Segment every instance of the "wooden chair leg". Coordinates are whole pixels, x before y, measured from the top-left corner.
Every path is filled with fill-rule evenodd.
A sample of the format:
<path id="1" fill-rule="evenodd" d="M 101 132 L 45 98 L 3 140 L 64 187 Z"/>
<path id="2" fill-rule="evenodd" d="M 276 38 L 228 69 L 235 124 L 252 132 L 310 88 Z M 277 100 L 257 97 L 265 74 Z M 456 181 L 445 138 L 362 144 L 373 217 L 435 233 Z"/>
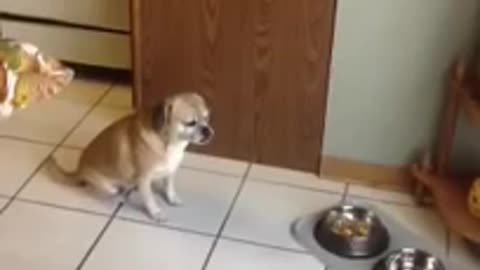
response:
<path id="1" fill-rule="evenodd" d="M 445 176 L 448 174 L 450 160 L 457 121 L 458 112 L 460 107 L 460 100 L 459 93 L 465 79 L 466 74 L 465 70 L 467 64 L 464 58 L 460 58 L 453 66 L 448 87 L 446 94 L 446 106 L 440 123 L 439 136 L 437 142 L 435 154 L 436 156 L 434 169 L 439 174 Z M 414 189 L 414 194 L 416 202 L 422 205 L 428 204 L 432 201 L 428 191 L 422 184 L 416 181 Z M 431 155 L 423 156 L 422 165 L 432 167 L 432 162 Z"/>
<path id="2" fill-rule="evenodd" d="M 427 205 L 431 204 L 432 200 L 430 196 L 429 195 L 428 189 L 420 181 L 416 181 L 415 183 L 414 192 L 414 196 L 415 202 L 419 205 Z M 432 158 L 432 154 L 428 151 L 426 151 L 421 158 L 421 163 L 422 167 L 432 169 L 433 167 Z"/>

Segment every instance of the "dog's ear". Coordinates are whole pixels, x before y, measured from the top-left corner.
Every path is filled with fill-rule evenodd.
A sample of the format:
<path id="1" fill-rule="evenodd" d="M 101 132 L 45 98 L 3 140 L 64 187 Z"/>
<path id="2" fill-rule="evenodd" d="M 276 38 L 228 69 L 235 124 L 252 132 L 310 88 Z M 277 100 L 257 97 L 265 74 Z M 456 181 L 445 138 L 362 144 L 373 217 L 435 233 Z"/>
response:
<path id="1" fill-rule="evenodd" d="M 151 122 L 152 120 L 152 125 L 153 129 L 158 131 L 159 130 L 161 129 L 165 122 L 166 117 L 165 114 L 165 106 L 163 102 L 161 102 L 154 107 L 152 113 L 152 117 Z"/>
<path id="2" fill-rule="evenodd" d="M 171 115 L 172 107 L 172 102 L 169 100 L 164 101 L 166 102 L 161 102 L 156 105 L 153 109 L 152 116 L 152 126 L 155 130 L 159 130 L 166 124 L 168 124 Z"/>

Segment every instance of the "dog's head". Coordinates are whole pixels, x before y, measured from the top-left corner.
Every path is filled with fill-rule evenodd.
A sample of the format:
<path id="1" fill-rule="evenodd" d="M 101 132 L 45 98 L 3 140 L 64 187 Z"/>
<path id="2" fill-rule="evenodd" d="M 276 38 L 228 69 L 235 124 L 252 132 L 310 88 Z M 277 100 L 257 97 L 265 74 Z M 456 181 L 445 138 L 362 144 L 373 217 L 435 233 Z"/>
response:
<path id="1" fill-rule="evenodd" d="M 210 142 L 213 137 L 214 132 L 209 122 L 210 118 L 210 111 L 203 97 L 195 93 L 181 93 L 173 96 L 167 99 L 164 104 L 158 105 L 154 111 L 153 116 L 153 123 L 155 128 L 160 129 L 167 129 L 171 135 L 180 140 L 184 140 L 199 145 L 204 145 Z"/>

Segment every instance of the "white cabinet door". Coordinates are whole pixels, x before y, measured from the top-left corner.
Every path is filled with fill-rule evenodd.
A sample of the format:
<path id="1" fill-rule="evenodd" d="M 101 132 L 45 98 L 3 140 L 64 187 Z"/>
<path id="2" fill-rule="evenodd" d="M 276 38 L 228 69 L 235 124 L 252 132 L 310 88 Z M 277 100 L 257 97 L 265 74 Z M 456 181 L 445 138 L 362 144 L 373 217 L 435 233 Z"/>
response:
<path id="1" fill-rule="evenodd" d="M 126 69 L 130 68 L 130 50 L 129 35 L 125 34 L 120 34 L 66 27 L 6 20 L 3 20 L 2 24 L 3 32 L 3 37 L 10 38 L 32 43 L 36 45 L 43 51 L 51 55 L 60 59 L 78 63 L 113 68 Z"/>
<path id="2" fill-rule="evenodd" d="M 123 30 L 128 31 L 130 27 L 129 24 L 129 0 L 0 0 L 0 12 L 4 12 L 16 15 L 22 15 L 50 19 L 90 26 L 94 26 L 116 30 Z"/>

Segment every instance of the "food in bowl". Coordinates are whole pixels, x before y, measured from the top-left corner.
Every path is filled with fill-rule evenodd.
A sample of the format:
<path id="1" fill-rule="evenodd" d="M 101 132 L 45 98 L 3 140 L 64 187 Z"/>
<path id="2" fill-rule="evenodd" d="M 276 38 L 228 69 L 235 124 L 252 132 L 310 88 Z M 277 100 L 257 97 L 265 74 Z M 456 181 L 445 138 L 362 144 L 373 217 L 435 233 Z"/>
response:
<path id="1" fill-rule="evenodd" d="M 314 228 L 314 236 L 318 244 L 326 250 L 338 256 L 353 259 L 363 259 L 377 256 L 383 252 L 388 248 L 390 240 L 389 232 L 379 217 L 371 210 L 365 207 L 345 204 L 333 207 L 323 212 Z"/>
<path id="2" fill-rule="evenodd" d="M 356 237 L 368 237 L 369 233 L 369 225 L 366 221 L 362 220 L 353 220 L 347 217 L 338 218 L 334 223 L 332 227 L 332 232 L 338 235 L 349 238 Z"/>

